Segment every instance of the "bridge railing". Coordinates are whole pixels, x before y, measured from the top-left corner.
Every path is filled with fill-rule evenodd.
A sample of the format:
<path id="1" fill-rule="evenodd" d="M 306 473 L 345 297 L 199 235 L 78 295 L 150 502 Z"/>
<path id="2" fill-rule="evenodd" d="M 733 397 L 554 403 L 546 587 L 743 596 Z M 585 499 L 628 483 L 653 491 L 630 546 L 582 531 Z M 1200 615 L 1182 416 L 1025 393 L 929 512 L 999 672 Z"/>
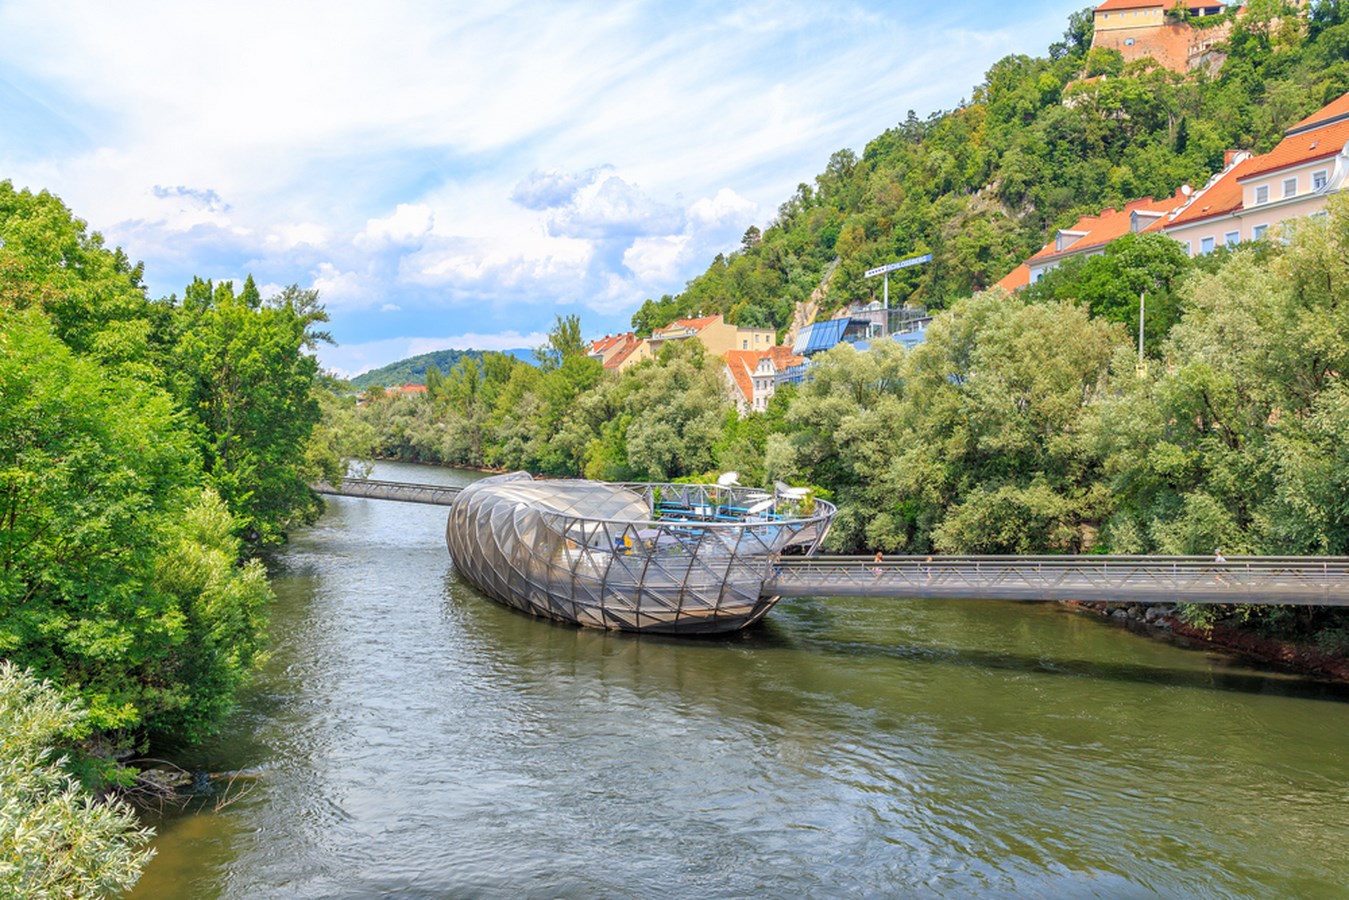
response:
<path id="1" fill-rule="evenodd" d="M 819 556 L 808 558 L 783 558 L 764 588 L 765 593 L 802 596 L 896 596 L 1047 600 L 1065 599 L 1150 602 L 1349 605 L 1349 557 L 1235 557 L 1219 562 L 1212 557 L 1082 556 L 977 556 L 889 557 L 878 563 L 866 556 Z"/>
<path id="2" fill-rule="evenodd" d="M 321 494 L 358 497 L 449 506 L 461 491 L 462 487 L 398 482 L 358 478 L 343 478 L 337 486 L 324 481 L 314 484 L 312 489 Z"/>

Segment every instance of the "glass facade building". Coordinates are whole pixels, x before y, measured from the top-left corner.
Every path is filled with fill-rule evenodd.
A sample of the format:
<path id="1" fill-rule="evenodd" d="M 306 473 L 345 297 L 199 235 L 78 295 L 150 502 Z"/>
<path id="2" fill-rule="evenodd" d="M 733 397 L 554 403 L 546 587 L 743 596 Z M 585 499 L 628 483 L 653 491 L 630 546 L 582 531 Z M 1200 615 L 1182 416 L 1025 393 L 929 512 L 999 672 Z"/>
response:
<path id="1" fill-rule="evenodd" d="M 533 614 L 590 627 L 669 633 L 710 633 L 735 630 L 759 620 L 779 598 L 763 595 L 763 585 L 781 554 L 813 554 L 829 529 L 835 507 L 798 490 L 768 491 L 736 486 L 663 484 L 616 484 L 575 480 L 536 481 L 527 473 L 520 472 L 483 479 L 465 488 L 451 507 L 445 539 L 458 574 L 494 600 Z"/>

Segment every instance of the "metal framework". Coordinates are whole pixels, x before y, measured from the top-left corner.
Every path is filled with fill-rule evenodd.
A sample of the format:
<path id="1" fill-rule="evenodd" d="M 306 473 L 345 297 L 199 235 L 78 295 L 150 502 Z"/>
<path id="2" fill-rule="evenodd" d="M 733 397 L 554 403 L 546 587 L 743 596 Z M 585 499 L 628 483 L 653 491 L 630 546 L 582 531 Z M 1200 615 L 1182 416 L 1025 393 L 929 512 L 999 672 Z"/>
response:
<path id="1" fill-rule="evenodd" d="M 447 506 L 452 505 L 462 488 L 458 487 L 384 481 L 359 478 L 344 478 L 336 486 L 323 481 L 313 485 L 314 490 L 321 494 L 358 497 Z"/>
<path id="2" fill-rule="evenodd" d="M 822 557 L 782 560 L 763 589 L 786 596 L 847 596 L 1110 601 L 1150 603 L 1349 605 L 1349 558 L 1241 557 L 1218 562 L 1209 557 L 1084 556 L 977 556 L 899 557 L 877 564 L 869 557 Z"/>
<path id="3" fill-rule="evenodd" d="M 447 545 L 457 571 L 473 585 L 497 601 L 539 616 L 599 628 L 670 633 L 710 633 L 736 630 L 760 619 L 779 598 L 762 589 L 783 553 L 813 553 L 829 529 L 835 510 L 831 504 L 807 497 L 728 486 L 663 484 L 613 484 L 589 481 L 536 481 L 526 472 L 485 478 L 463 489 L 451 508 L 446 531 Z"/>

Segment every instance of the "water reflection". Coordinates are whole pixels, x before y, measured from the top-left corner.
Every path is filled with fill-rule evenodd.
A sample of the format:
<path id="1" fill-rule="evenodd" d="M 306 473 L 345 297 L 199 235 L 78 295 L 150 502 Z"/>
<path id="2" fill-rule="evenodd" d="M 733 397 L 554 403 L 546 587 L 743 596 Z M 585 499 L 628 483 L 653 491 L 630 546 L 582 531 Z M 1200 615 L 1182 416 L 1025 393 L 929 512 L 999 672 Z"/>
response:
<path id="1" fill-rule="evenodd" d="M 265 767 L 260 789 L 221 812 L 165 820 L 160 852 L 137 896 L 305 897 L 404 896 L 812 896 L 924 894 L 1240 896 L 1332 893 L 1349 875 L 1338 849 L 1349 776 L 1349 710 L 1341 690 L 1243 669 L 1051 608 L 1007 603 L 787 600 L 754 632 L 696 641 L 580 630 L 522 616 L 484 599 L 457 581 L 443 549 L 443 510 L 341 498 L 277 560 L 276 654 L 227 734 L 197 755 L 212 768 Z"/>

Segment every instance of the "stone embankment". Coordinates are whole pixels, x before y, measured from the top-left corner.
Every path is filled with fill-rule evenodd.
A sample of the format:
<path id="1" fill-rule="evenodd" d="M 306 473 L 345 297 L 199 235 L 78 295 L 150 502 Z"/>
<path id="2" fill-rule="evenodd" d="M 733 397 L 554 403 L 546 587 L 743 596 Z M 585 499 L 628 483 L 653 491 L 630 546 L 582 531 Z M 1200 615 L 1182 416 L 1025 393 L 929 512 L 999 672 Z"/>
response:
<path id="1" fill-rule="evenodd" d="M 1208 626 L 1191 624 L 1181 619 L 1178 606 L 1086 602 L 1068 602 L 1070 607 L 1107 618 L 1126 626 L 1161 636 L 1167 635 L 1247 657 L 1301 674 L 1349 683 L 1349 659 L 1342 654 L 1328 653 L 1310 645 L 1264 637 L 1246 630 L 1219 623 Z"/>

